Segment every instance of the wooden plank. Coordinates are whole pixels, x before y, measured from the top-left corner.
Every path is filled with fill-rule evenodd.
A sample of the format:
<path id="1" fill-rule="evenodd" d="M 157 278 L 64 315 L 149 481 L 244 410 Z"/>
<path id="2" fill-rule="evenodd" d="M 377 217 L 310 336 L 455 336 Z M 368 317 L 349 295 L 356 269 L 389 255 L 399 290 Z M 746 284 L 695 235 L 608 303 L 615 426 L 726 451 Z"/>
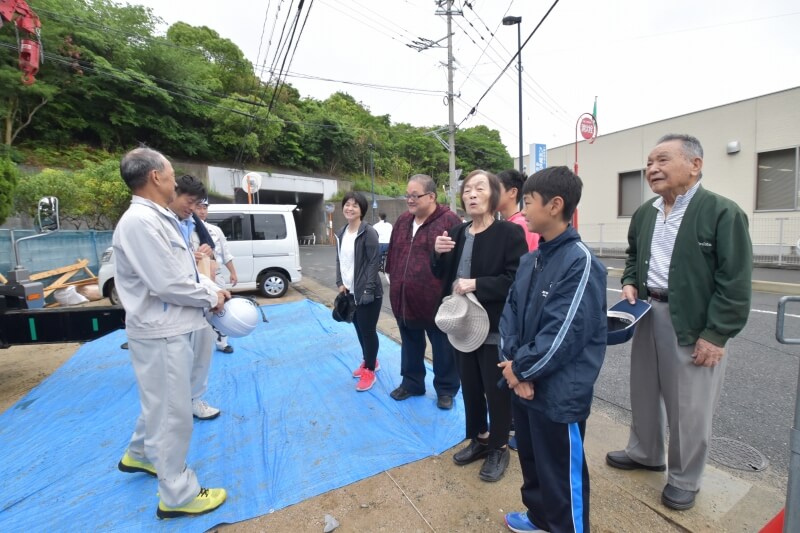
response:
<path id="1" fill-rule="evenodd" d="M 71 281 L 63 284 L 63 287 L 72 286 L 77 286 L 75 287 L 94 284 L 98 283 L 96 278 L 88 278 L 79 280 Z"/>
<path id="2" fill-rule="evenodd" d="M 46 271 L 30 275 L 30 280 L 33 281 L 41 280 L 53 276 L 79 270 L 88 266 L 88 259 L 82 259 L 75 263 L 74 264 Z"/>
<path id="3" fill-rule="evenodd" d="M 45 297 L 46 298 L 56 290 L 56 289 L 63 288 L 68 280 L 78 272 L 78 270 L 74 270 L 65 273 L 54 282 L 49 285 L 49 286 L 44 288 L 43 292 Z"/>

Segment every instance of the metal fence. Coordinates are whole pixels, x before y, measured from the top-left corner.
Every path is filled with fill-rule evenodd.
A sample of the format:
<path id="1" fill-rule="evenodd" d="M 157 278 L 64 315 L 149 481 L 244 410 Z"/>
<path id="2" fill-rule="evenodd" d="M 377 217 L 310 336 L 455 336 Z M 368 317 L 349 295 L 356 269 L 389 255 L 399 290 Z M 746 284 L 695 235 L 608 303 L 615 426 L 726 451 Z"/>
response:
<path id="1" fill-rule="evenodd" d="M 40 238 L 19 242 L 19 262 L 31 273 L 40 272 L 72 264 L 81 259 L 87 259 L 89 263 L 88 268 L 96 275 L 99 269 L 100 258 L 107 247 L 111 246 L 113 231 L 82 230 L 74 231 L 63 230 Z M 8 230 L 2 229 L 0 233 L 0 273 L 5 273 L 15 268 L 15 262 L 12 239 L 12 232 L 15 239 L 35 234 L 34 230 Z"/>
<path id="2" fill-rule="evenodd" d="M 771 218 L 759 217 L 750 220 L 750 234 L 753 245 L 754 264 L 767 266 L 800 267 L 800 251 L 798 247 L 800 243 L 800 217 L 775 217 Z M 624 257 L 627 244 L 628 221 L 610 223 L 580 223 L 579 232 L 584 242 L 600 257 Z"/>

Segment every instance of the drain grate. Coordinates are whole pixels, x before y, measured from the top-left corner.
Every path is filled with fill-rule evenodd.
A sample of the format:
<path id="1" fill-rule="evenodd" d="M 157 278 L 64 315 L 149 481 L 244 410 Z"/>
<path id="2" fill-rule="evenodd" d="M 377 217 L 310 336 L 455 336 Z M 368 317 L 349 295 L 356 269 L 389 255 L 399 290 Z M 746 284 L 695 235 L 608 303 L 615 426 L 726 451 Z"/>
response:
<path id="1" fill-rule="evenodd" d="M 730 468 L 754 472 L 766 469 L 769 463 L 767 459 L 757 450 L 751 446 L 733 439 L 721 437 L 716 437 L 711 439 L 709 450 L 709 457 L 716 462 Z"/>

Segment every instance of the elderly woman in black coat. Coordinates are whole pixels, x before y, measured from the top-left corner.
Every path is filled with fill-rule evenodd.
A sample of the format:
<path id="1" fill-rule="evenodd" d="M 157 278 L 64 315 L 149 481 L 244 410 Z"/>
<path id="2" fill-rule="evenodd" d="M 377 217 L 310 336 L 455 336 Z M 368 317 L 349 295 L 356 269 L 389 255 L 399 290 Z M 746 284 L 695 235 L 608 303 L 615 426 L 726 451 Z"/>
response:
<path id="1" fill-rule="evenodd" d="M 474 170 L 462 182 L 461 195 L 462 204 L 470 220 L 437 237 L 432 258 L 432 269 L 435 275 L 444 281 L 444 297 L 454 293 L 462 295 L 472 292 L 488 314 L 489 333 L 482 345 L 468 353 L 461 352 L 454 345 L 462 386 L 466 419 L 466 436 L 471 442 L 453 456 L 453 461 L 459 465 L 464 465 L 486 457 L 479 476 L 483 481 L 497 481 L 502 477 L 509 462 L 508 437 L 511 424 L 511 393 L 507 387 L 498 385 L 503 376 L 498 365 L 499 320 L 509 290 L 514 280 L 520 257 L 528 251 L 524 233 L 520 226 L 506 221 L 496 220 L 495 215 L 500 198 L 500 183 L 496 175 L 482 170 Z"/>

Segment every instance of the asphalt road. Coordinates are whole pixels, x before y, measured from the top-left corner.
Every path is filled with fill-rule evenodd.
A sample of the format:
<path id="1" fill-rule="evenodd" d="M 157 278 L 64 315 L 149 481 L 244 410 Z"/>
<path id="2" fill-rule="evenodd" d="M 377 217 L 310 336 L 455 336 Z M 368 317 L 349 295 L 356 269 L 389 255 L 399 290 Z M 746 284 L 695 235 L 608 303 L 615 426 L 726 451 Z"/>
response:
<path id="1" fill-rule="evenodd" d="M 754 291 L 750 316 L 746 328 L 727 345 L 728 364 L 725 383 L 715 417 L 712 444 L 716 450 L 729 453 L 733 458 L 746 457 L 748 449 L 738 450 L 736 444 L 723 439 L 732 439 L 755 449 L 769 461 L 769 467 L 761 472 L 731 469 L 717 463 L 715 465 L 747 480 L 785 490 L 787 481 L 789 458 L 789 435 L 794 416 L 800 360 L 800 346 L 779 344 L 775 334 L 777 305 L 780 295 Z M 629 373 L 630 343 L 619 346 L 610 346 L 595 391 L 595 408 L 620 421 L 630 422 Z M 335 288 L 335 251 L 333 246 L 304 246 L 300 248 L 303 275 L 308 276 L 327 286 Z M 753 279 L 800 283 L 800 271 L 757 269 Z M 787 338 L 800 338 L 800 302 L 788 307 L 784 333 Z M 619 278 L 609 277 L 608 301 L 613 304 L 620 298 Z M 384 279 L 384 311 L 391 313 L 388 295 L 388 286 Z M 603 260 L 608 267 L 621 267 L 621 260 Z"/>

